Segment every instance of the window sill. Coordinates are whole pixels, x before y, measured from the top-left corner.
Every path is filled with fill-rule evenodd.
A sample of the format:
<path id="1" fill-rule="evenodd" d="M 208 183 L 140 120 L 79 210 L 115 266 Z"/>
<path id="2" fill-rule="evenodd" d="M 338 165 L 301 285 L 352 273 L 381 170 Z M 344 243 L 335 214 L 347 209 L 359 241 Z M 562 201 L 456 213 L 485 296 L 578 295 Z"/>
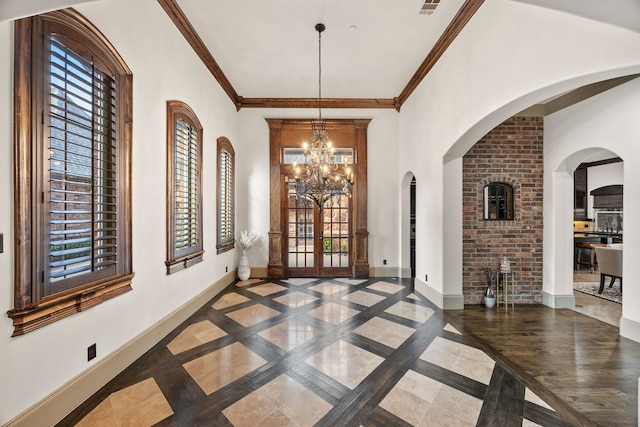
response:
<path id="1" fill-rule="evenodd" d="M 203 259 L 204 249 L 195 253 L 190 254 L 179 258 L 167 261 L 165 263 L 167 269 L 166 274 L 169 275 L 171 274 L 187 268 L 200 262 L 204 260 Z"/>
<path id="2" fill-rule="evenodd" d="M 131 283 L 134 273 L 123 276 L 119 276 L 102 281 L 85 288 L 73 291 L 63 295 L 49 297 L 36 305 L 21 309 L 15 309 L 8 312 L 8 316 L 13 320 L 14 331 L 12 336 L 20 336 L 62 319 L 100 304 L 107 300 L 132 290 Z"/>
<path id="3" fill-rule="evenodd" d="M 217 251 L 217 254 L 223 253 L 235 248 L 235 240 L 233 240 L 226 243 L 221 244 L 216 247 Z"/>

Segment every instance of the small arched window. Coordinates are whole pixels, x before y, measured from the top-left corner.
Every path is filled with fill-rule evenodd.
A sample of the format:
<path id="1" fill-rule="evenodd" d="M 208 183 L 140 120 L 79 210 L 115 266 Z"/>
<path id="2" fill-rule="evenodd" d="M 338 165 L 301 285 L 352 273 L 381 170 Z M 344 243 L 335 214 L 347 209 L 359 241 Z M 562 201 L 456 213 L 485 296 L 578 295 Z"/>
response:
<path id="1" fill-rule="evenodd" d="M 202 180 L 202 157 L 203 129 L 194 111 L 186 104 L 179 100 L 167 101 L 167 176 L 167 195 L 168 199 L 167 210 L 167 248 L 166 273 L 170 274 L 202 261 L 203 257 Z"/>
<path id="2" fill-rule="evenodd" d="M 484 195 L 483 199 L 484 209 L 484 214 L 483 218 L 486 220 L 514 220 L 514 214 L 513 187 L 508 184 L 500 182 L 493 182 L 488 184 L 484 188 Z"/>

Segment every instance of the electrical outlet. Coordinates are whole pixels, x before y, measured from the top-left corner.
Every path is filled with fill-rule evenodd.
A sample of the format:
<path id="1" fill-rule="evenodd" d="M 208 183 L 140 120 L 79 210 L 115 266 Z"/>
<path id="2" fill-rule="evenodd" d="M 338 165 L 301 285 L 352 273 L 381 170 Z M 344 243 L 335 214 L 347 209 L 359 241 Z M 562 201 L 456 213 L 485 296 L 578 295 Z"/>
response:
<path id="1" fill-rule="evenodd" d="M 429 275 L 425 274 L 425 282 L 429 281 L 428 280 L 428 276 Z"/>
<path id="2" fill-rule="evenodd" d="M 225 272 L 228 272 L 228 266 L 225 267 Z"/>
<path id="3" fill-rule="evenodd" d="M 96 342 L 88 347 L 87 352 L 88 361 L 90 361 L 96 357 L 97 355 L 97 351 Z"/>
<path id="4" fill-rule="evenodd" d="M 387 261 L 385 258 L 383 261 L 383 265 L 387 265 Z"/>

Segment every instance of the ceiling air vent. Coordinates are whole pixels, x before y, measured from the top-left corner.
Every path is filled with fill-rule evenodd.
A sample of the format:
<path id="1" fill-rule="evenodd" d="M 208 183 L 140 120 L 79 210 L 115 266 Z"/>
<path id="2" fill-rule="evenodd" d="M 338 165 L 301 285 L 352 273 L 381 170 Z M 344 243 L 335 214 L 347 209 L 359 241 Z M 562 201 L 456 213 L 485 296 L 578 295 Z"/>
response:
<path id="1" fill-rule="evenodd" d="M 440 1 L 441 0 L 425 0 L 424 4 L 423 4 L 419 13 L 419 14 L 423 14 L 430 15 L 434 12 Z"/>

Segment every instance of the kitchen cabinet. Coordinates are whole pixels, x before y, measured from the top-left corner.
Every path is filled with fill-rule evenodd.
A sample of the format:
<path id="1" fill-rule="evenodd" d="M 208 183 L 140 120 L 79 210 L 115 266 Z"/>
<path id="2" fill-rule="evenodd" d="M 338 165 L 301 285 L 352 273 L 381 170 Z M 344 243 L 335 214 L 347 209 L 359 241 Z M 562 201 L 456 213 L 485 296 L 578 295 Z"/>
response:
<path id="1" fill-rule="evenodd" d="M 587 165 L 582 164 L 574 171 L 574 220 L 582 220 L 587 218 L 587 205 L 588 201 L 587 186 Z"/>

